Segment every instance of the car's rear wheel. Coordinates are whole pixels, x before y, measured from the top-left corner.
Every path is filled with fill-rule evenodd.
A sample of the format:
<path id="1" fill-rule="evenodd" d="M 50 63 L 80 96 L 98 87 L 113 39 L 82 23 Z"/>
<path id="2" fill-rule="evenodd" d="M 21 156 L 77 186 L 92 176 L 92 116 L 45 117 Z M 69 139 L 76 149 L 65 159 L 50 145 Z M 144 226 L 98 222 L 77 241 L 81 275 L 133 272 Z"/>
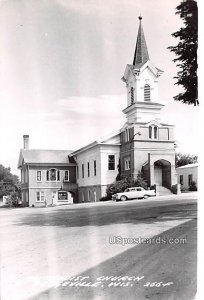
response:
<path id="1" fill-rule="evenodd" d="M 122 201 L 126 201 L 128 198 L 124 195 L 122 195 L 120 199 Z"/>
<path id="2" fill-rule="evenodd" d="M 144 195 L 144 199 L 148 199 L 149 197 L 149 195 Z"/>

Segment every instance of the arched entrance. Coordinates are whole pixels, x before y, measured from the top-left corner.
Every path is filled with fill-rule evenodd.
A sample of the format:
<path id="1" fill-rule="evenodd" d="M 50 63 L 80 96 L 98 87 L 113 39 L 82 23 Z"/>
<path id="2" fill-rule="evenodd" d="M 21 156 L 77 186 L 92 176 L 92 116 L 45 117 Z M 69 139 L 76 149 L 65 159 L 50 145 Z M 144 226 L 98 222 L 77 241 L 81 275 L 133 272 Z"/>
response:
<path id="1" fill-rule="evenodd" d="M 163 186 L 169 188 L 171 188 L 171 164 L 169 161 L 162 159 L 154 162 L 154 182 L 156 185 Z"/>

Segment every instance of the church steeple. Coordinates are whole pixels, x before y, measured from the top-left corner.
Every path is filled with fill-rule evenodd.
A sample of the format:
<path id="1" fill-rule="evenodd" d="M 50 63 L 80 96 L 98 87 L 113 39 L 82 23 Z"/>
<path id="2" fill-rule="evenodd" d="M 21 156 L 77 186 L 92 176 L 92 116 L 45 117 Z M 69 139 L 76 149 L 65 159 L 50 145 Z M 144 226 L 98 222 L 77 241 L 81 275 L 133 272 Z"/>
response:
<path id="1" fill-rule="evenodd" d="M 139 27 L 135 51 L 134 57 L 132 65 L 128 64 L 126 67 L 124 75 L 121 79 L 126 83 L 127 93 L 127 107 L 123 111 L 126 115 L 128 123 L 147 122 L 154 120 L 158 121 L 160 118 L 160 110 L 162 109 L 163 105 L 159 103 L 158 90 L 158 79 L 163 72 L 163 71 L 154 66 L 150 60 L 148 52 L 144 34 L 141 22 L 142 18 L 140 15 L 139 20 Z"/>
<path id="2" fill-rule="evenodd" d="M 148 52 L 145 38 L 141 22 L 142 18 L 143 17 L 139 16 L 139 23 L 140 21 L 139 27 L 137 39 L 135 51 L 133 62 L 133 65 L 136 66 L 140 64 L 144 64 L 145 63 L 149 60 L 149 56 Z"/>

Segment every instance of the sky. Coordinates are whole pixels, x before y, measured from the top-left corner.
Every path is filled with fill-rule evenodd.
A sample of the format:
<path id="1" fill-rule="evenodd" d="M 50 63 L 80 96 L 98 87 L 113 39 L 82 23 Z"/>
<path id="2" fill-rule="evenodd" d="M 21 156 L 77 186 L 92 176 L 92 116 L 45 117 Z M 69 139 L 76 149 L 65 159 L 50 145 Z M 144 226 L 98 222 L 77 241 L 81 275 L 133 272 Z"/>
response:
<path id="1" fill-rule="evenodd" d="M 166 48 L 179 42 L 170 35 L 181 27 L 182 23 L 174 8 L 181 2 L 178 0 L 48 0 L 0 0 L 0 163 L 7 167 L 11 167 L 12 172 L 18 175 L 17 167 L 19 152 L 23 145 L 23 134 L 30 134 L 30 149 L 62 149 L 75 150 L 101 137 L 117 130 L 125 123 L 125 117 L 122 111 L 126 106 L 126 86 L 121 80 L 124 73 L 126 65 L 132 63 L 135 47 L 139 23 L 138 17 L 141 13 L 143 18 L 142 23 L 150 58 L 153 64 L 164 71 L 159 82 L 159 95 L 161 103 L 165 104 L 160 116 L 163 122 L 175 125 L 175 136 L 178 147 L 177 151 L 193 154 L 198 154 L 198 108 L 174 101 L 173 97 L 182 91 L 180 87 L 176 86 L 174 77 L 178 70 L 172 60 L 176 57 Z"/>

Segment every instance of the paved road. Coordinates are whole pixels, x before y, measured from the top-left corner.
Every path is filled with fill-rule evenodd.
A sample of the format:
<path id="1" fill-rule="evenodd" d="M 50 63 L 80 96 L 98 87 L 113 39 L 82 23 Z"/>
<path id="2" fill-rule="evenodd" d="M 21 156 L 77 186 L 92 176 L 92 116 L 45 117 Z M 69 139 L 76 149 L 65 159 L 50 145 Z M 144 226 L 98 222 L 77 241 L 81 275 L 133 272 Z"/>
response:
<path id="1" fill-rule="evenodd" d="M 87 204 L 50 208 L 0 209 L 1 217 L 0 221 L 1 231 L 0 239 L 1 243 L 1 264 L 2 300 L 40 299 L 133 299 L 151 299 L 155 300 L 166 299 L 193 299 L 196 283 L 196 201 L 190 198 L 182 199 L 177 197 L 170 200 L 160 198 L 156 199 L 118 203 L 110 203 Z M 170 238 L 186 239 L 186 244 L 159 244 L 154 241 L 169 240 Z M 110 236 L 118 236 L 118 241 L 133 242 L 124 245 L 109 243 Z M 140 241 L 142 237 L 146 243 L 140 244 L 134 243 Z M 153 237 L 155 240 L 146 240 Z"/>

